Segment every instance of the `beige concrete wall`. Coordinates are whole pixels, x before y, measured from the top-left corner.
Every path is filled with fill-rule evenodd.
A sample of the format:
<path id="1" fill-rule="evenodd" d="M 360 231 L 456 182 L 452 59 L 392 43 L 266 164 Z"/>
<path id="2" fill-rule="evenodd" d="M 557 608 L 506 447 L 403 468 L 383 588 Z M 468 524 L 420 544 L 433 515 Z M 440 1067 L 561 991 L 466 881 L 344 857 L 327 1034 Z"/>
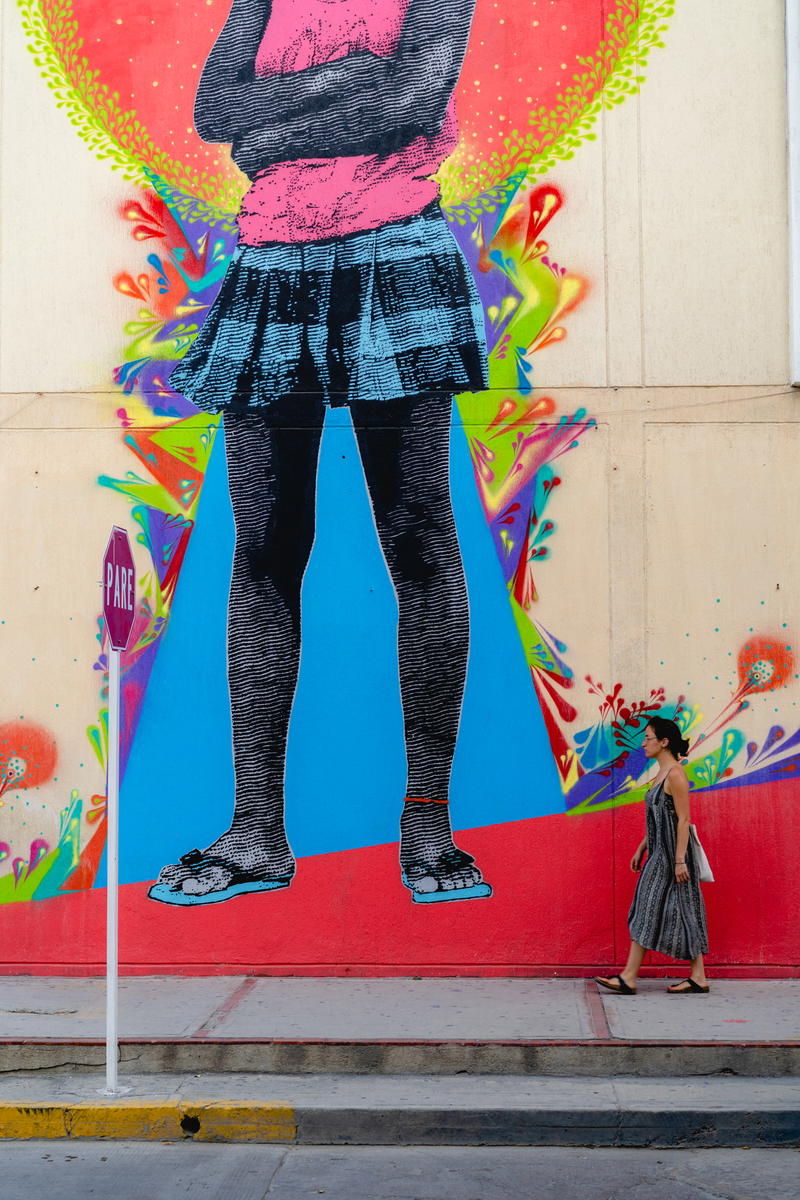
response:
<path id="1" fill-rule="evenodd" d="M 565 642 L 582 646 L 577 658 L 605 682 L 625 681 L 625 694 L 642 696 L 656 686 L 698 697 L 709 718 L 730 692 L 731 658 L 753 628 L 790 632 L 800 571 L 790 540 L 799 497 L 792 467 L 800 395 L 788 387 L 788 265 L 783 0 L 702 0 L 676 5 L 664 52 L 652 56 L 640 94 L 604 115 L 602 140 L 552 176 L 569 198 L 569 228 L 559 228 L 559 251 L 571 267 L 584 266 L 593 289 L 569 328 L 568 343 L 541 351 L 536 366 L 564 412 L 584 407 L 599 420 L 601 436 L 578 452 L 585 461 L 570 463 L 558 515 L 559 530 L 570 530 L 540 573 L 542 623 L 559 619 Z M 753 697 L 747 726 L 757 738 L 776 720 L 793 721 L 800 694 L 795 681 L 780 693 Z M 596 585 L 585 586 L 592 564 Z"/>

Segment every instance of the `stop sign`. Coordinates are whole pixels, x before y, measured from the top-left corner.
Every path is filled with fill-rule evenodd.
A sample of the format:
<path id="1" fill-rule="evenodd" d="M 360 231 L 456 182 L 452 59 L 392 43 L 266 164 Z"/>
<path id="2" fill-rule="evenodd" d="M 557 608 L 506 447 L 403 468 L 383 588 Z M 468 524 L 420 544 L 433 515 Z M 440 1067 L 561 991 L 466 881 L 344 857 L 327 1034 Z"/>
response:
<path id="1" fill-rule="evenodd" d="M 113 526 L 103 559 L 103 613 L 111 647 L 115 650 L 124 650 L 127 646 L 135 614 L 135 568 L 127 531 Z"/>

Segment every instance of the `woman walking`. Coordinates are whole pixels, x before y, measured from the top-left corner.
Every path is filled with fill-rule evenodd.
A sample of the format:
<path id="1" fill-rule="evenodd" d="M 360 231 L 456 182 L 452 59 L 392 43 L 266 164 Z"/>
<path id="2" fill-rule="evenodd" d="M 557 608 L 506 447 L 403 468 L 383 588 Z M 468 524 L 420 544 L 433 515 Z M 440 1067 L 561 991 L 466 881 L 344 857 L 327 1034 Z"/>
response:
<path id="1" fill-rule="evenodd" d="M 296 867 L 284 827 L 284 759 L 300 654 L 300 592 L 314 537 L 317 463 L 326 405 L 349 406 L 378 535 L 397 595 L 399 672 L 408 765 L 406 796 L 400 819 L 400 877 L 416 902 L 476 898 L 492 894 L 473 858 L 454 844 L 447 805 L 470 644 L 468 602 L 450 495 L 449 444 L 453 394 L 487 388 L 483 313 L 468 269 L 442 216 L 434 174 L 457 143 L 452 96 L 465 54 L 474 0 L 236 0 L 202 73 L 194 118 L 204 140 L 231 143 L 233 158 L 252 182 L 239 210 L 239 243 L 214 306 L 170 384 L 206 412 L 222 413 L 236 539 L 228 612 L 228 669 L 236 788 L 231 826 L 205 850 L 193 850 L 163 869 L 150 897 L 174 905 L 204 904 L 289 885 Z"/>
<path id="2" fill-rule="evenodd" d="M 678 760 L 686 755 L 689 745 L 674 721 L 654 716 L 646 727 L 643 745 L 647 758 L 657 760 L 658 775 L 646 794 L 646 835 L 631 858 L 631 869 L 640 874 L 629 913 L 630 948 L 626 964 L 620 973 L 611 977 L 595 977 L 597 983 L 607 990 L 625 995 L 635 995 L 639 970 L 646 951 L 651 950 L 691 963 L 688 978 L 666 988 L 672 995 L 697 995 L 709 993 L 703 958 L 708 948 L 705 910 L 690 835 L 690 812 L 688 778 Z"/>

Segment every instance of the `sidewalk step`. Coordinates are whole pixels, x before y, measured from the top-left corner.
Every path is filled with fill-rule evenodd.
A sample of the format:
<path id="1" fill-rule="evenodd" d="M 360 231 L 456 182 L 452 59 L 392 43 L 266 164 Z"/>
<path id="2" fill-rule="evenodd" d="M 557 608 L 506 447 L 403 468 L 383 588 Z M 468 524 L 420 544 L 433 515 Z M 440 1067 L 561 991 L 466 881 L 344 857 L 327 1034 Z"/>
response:
<path id="1" fill-rule="evenodd" d="M 99 1094 L 102 1076 L 72 1078 L 38 1075 L 0 1078 L 0 1138 L 67 1138 L 268 1142 L 303 1145 L 364 1145 L 664 1147 L 800 1146 L 800 1080 L 734 1079 L 702 1080 L 617 1078 L 534 1078 L 527 1076 L 438 1076 L 270 1075 L 147 1076 L 120 1080 L 131 1088 L 127 1096 L 107 1098 Z"/>
<path id="2" fill-rule="evenodd" d="M 120 1066 L 141 1075 L 168 1072 L 207 1073 L 309 1074 L 444 1075 L 465 1072 L 473 1075 L 570 1076 L 712 1076 L 721 1074 L 774 1077 L 800 1076 L 800 1041 L 690 1041 L 602 1039 L 580 1040 L 491 1040 L 249 1039 L 197 1038 L 125 1039 L 120 1042 Z M 97 1039 L 5 1039 L 0 1039 L 0 1071 L 95 1072 L 105 1061 L 104 1041 Z"/>

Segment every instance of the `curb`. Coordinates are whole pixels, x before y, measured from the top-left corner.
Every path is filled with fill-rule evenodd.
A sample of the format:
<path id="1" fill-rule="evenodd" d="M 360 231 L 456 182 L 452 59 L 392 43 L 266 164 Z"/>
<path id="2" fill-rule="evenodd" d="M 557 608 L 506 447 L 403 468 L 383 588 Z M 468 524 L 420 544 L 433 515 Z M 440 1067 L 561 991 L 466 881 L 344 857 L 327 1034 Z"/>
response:
<path id="1" fill-rule="evenodd" d="M 119 1099 L 101 1103 L 84 1102 L 37 1105 L 9 1102 L 0 1104 L 0 1139 L 97 1139 L 222 1142 L 292 1142 L 296 1139 L 297 1125 L 294 1110 L 287 1106 L 256 1102 L 242 1104 L 208 1101 L 147 1101 Z"/>
<path id="2" fill-rule="evenodd" d="M 797 1110 L 697 1109 L 658 1110 L 616 1107 L 559 1110 L 527 1109 L 462 1109 L 426 1107 L 384 1108 L 297 1108 L 261 1102 L 232 1103 L 215 1101 L 144 1101 L 123 1099 L 104 1103 L 25 1104 L 11 1102 L 0 1105 L 0 1139 L 77 1139 L 187 1141 L 226 1143 L 280 1143 L 298 1145 L 377 1145 L 621 1147 L 800 1147 L 800 1114 Z"/>
<path id="3" fill-rule="evenodd" d="M 790 1042 L 679 1042 L 654 1039 L 636 1042 L 610 1039 L 505 1041 L 372 1040 L 199 1038 L 195 1039 L 120 1039 L 119 1066 L 139 1074 L 312 1074 L 449 1075 L 458 1073 L 504 1075 L 694 1077 L 721 1075 L 776 1078 L 800 1076 L 800 1039 Z M 0 1072 L 96 1073 L 105 1062 L 105 1042 L 94 1039 L 4 1039 L 0 1039 Z"/>

